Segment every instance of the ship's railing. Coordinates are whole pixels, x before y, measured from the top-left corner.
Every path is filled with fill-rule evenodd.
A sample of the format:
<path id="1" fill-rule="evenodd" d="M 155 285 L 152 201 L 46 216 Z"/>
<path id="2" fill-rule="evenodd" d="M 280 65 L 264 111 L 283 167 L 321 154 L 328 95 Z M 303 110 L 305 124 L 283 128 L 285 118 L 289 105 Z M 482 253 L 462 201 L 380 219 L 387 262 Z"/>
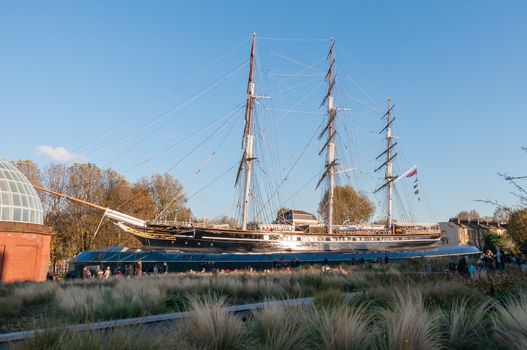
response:
<path id="1" fill-rule="evenodd" d="M 186 221 L 179 221 L 161 220 L 154 220 L 146 222 L 151 225 L 170 226 L 182 227 L 186 227 L 190 228 L 194 226 L 193 223 Z"/>

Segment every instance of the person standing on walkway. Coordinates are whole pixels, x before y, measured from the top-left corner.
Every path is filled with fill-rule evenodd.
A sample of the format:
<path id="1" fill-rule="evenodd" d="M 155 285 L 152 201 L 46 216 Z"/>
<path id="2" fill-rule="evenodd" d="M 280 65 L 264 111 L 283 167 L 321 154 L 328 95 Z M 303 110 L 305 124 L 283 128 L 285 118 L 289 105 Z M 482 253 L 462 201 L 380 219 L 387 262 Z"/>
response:
<path id="1" fill-rule="evenodd" d="M 495 261 L 496 265 L 496 269 L 499 271 L 504 271 L 504 267 L 505 263 L 504 261 L 504 257 L 501 251 L 500 247 L 496 247 Z"/>
<path id="2" fill-rule="evenodd" d="M 141 277 L 142 275 L 142 262 L 140 261 L 137 262 L 136 276 Z"/>

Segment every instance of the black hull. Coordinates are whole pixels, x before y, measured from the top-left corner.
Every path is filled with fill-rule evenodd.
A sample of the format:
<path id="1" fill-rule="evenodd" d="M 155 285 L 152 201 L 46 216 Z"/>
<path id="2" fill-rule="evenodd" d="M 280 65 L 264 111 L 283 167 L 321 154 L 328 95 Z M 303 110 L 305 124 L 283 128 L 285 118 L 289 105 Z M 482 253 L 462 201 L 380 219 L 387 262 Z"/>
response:
<path id="1" fill-rule="evenodd" d="M 291 252 L 336 252 L 389 251 L 431 247 L 439 242 L 439 234 L 388 235 L 373 234 L 365 235 L 319 235 L 290 232 L 286 233 L 249 231 L 243 232 L 232 230 L 220 230 L 196 228 L 161 229 L 155 228 L 148 231 L 135 227 L 121 225 L 123 229 L 135 235 L 145 247 L 153 248 L 178 250 L 188 252 L 215 253 L 268 253 Z"/>

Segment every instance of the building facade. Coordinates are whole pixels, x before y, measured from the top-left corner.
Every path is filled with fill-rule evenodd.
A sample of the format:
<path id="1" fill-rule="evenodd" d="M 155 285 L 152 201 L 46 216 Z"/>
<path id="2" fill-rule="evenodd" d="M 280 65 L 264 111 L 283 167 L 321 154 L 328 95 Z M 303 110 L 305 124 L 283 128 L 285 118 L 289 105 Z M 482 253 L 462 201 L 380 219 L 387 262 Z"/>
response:
<path id="1" fill-rule="evenodd" d="M 506 232 L 508 223 L 504 222 L 492 221 L 477 219 L 466 219 L 452 218 L 447 222 L 440 223 L 442 243 L 450 245 L 472 245 L 478 247 L 479 249 L 483 249 L 485 242 L 485 238 L 490 232 L 494 232 L 501 236 Z"/>

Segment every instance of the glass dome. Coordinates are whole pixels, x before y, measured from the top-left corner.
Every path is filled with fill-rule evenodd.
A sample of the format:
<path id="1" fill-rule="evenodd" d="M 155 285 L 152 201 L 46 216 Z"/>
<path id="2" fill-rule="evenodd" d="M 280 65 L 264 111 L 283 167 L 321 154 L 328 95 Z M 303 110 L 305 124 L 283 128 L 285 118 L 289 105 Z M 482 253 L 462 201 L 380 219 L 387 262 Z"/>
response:
<path id="1" fill-rule="evenodd" d="M 17 168 L 14 164 L 0 157 L 0 221 L 20 222 L 38 224 L 43 224 L 43 211 L 41 201 L 34 188 L 29 181 Z"/>

